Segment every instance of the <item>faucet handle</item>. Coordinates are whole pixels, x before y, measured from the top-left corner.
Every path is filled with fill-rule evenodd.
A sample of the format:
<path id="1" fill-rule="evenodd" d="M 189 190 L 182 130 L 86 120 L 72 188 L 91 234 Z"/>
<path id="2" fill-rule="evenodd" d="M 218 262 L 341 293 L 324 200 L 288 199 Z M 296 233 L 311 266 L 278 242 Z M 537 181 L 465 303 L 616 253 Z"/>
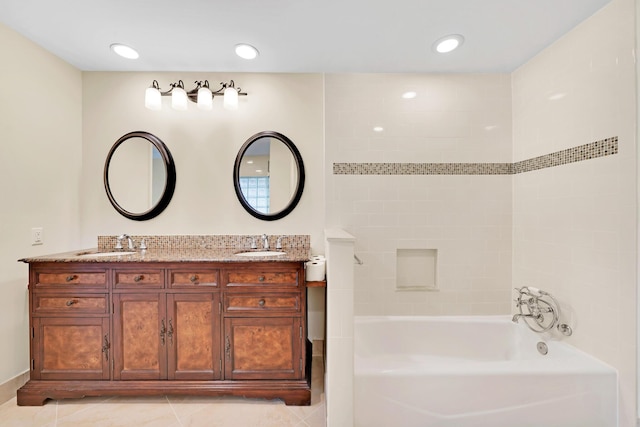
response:
<path id="1" fill-rule="evenodd" d="M 117 242 L 115 248 L 116 249 L 123 249 L 122 242 L 123 239 L 128 238 L 128 236 L 127 234 L 123 234 L 121 235 L 116 237 Z"/>
<path id="2" fill-rule="evenodd" d="M 146 250 L 147 248 L 146 243 L 144 239 L 142 239 L 139 247 L 142 250 Z"/>
<path id="3" fill-rule="evenodd" d="M 280 236 L 277 238 L 276 245 L 276 249 L 281 250 L 282 248 L 282 240 L 284 237 L 285 236 Z"/>
<path id="4" fill-rule="evenodd" d="M 250 248 L 253 249 L 257 249 L 257 243 L 255 235 L 250 237 L 251 241 L 251 245 Z"/>

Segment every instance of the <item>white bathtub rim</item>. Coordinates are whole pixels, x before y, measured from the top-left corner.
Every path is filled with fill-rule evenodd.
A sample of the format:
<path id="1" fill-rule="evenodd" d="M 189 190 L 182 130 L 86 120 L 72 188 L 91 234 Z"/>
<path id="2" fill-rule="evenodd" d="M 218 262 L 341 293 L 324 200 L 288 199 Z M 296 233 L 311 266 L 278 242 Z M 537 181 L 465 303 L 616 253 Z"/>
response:
<path id="1" fill-rule="evenodd" d="M 479 323 L 502 324 L 506 323 L 535 336 L 540 341 L 552 346 L 566 349 L 570 352 L 579 355 L 592 362 L 592 367 L 601 366 L 594 372 L 606 373 L 615 372 L 617 378 L 619 373 L 613 366 L 602 360 L 571 344 L 565 339 L 557 339 L 554 335 L 547 333 L 537 333 L 532 331 L 523 323 L 513 324 L 511 315 L 458 315 L 435 316 L 413 315 L 409 316 L 391 315 L 384 315 L 378 316 L 366 315 L 364 316 L 354 316 L 354 325 L 362 324 L 383 322 L 422 322 L 426 321 L 438 323 L 465 323 L 470 322 Z M 500 362 L 484 361 L 478 362 L 466 359 L 461 359 L 459 365 L 466 366 L 470 369 L 480 367 L 491 369 L 491 364 L 496 365 L 492 372 L 496 374 L 504 373 L 504 367 L 499 367 Z M 356 368 L 365 368 L 369 372 L 372 367 L 366 362 L 367 358 L 360 355 L 355 350 Z M 585 372 L 575 364 L 570 363 L 556 370 L 547 371 L 551 374 L 567 367 L 571 373 Z M 428 370 L 429 375 L 435 372 Z M 524 362 L 530 363 L 531 361 L 525 360 Z"/>

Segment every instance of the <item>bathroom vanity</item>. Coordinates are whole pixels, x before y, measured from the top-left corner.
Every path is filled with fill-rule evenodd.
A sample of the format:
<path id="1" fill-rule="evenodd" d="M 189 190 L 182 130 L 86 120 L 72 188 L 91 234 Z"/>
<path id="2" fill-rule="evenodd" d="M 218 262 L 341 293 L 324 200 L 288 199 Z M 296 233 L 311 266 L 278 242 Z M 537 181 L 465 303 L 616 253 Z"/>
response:
<path id="1" fill-rule="evenodd" d="M 176 250 L 150 250 L 122 255 L 82 254 L 72 253 L 21 260 L 29 264 L 30 336 L 30 381 L 17 392 L 17 405 L 42 405 L 46 399 L 77 398 L 87 396 L 117 395 L 124 396 L 171 395 L 240 396 L 271 399 L 279 398 L 289 405 L 310 405 L 310 344 L 307 337 L 306 294 L 304 263 L 309 257 L 308 249 L 288 249 L 285 255 L 274 257 L 241 257 L 232 249 L 180 249 Z"/>

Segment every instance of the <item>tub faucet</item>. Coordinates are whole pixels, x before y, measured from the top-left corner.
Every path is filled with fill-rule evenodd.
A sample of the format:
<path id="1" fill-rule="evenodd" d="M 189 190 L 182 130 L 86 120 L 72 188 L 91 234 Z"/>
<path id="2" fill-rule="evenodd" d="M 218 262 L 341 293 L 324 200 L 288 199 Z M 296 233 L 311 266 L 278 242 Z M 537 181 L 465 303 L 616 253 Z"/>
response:
<path id="1" fill-rule="evenodd" d="M 261 237 L 261 238 L 263 242 L 263 248 L 267 250 L 269 249 L 269 245 L 268 236 L 265 234 L 264 233 Z"/>
<path id="2" fill-rule="evenodd" d="M 133 240 L 130 236 L 126 234 L 123 234 L 117 237 L 117 243 L 115 247 L 115 249 L 123 249 L 122 242 L 123 240 L 127 239 L 128 243 L 128 248 L 131 250 L 135 249 L 135 245 Z"/>

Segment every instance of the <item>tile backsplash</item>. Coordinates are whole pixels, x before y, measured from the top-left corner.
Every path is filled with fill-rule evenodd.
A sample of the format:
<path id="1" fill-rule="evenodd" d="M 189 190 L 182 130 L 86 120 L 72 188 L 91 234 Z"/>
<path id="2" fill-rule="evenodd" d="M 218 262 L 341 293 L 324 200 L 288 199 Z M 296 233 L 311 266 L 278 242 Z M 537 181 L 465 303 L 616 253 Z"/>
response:
<path id="1" fill-rule="evenodd" d="M 251 244 L 251 240 L 254 236 L 259 246 L 261 245 L 259 235 L 131 235 L 138 247 L 143 238 L 148 249 L 188 249 L 233 248 L 249 248 Z M 270 247 L 275 247 L 278 238 L 282 236 L 282 246 L 285 248 L 310 248 L 310 235 L 268 235 Z M 117 236 L 98 236 L 98 248 L 103 249 L 110 249 L 114 248 L 117 242 Z M 127 243 L 123 241 L 123 246 Z"/>

